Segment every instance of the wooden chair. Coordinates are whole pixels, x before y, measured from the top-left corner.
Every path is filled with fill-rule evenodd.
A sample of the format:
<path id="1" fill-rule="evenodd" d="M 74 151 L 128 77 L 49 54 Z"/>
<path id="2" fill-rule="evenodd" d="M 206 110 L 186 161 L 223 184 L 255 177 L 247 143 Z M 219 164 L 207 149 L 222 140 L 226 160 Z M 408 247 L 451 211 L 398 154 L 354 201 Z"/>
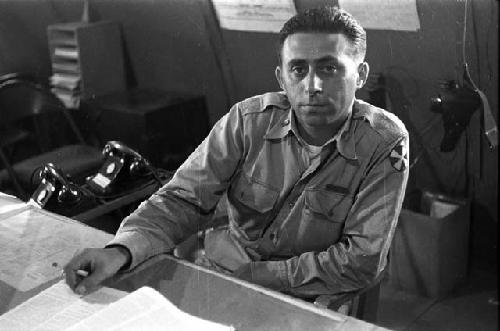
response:
<path id="1" fill-rule="evenodd" d="M 371 285 L 359 291 L 336 295 L 322 295 L 317 298 L 314 303 L 317 306 L 341 312 L 347 315 L 372 323 L 376 323 L 377 321 L 378 307 L 381 283 L 381 282 L 385 274 L 383 271 Z"/>

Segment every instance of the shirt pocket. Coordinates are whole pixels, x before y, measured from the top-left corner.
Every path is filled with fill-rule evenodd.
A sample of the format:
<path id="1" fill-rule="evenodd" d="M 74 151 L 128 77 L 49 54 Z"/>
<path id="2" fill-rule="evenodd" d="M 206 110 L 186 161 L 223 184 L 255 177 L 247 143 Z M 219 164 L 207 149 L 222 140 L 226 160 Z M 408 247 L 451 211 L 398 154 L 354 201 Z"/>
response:
<path id="1" fill-rule="evenodd" d="M 322 220 L 337 223 L 344 223 L 345 220 L 352 204 L 351 202 L 350 195 L 326 190 L 319 190 L 316 189 L 312 190 L 306 190 L 305 195 L 305 200 L 304 213 L 308 219 L 315 220 Z"/>
<path id="2" fill-rule="evenodd" d="M 279 193 L 275 190 L 251 178 L 242 173 L 236 184 L 232 193 L 233 198 L 250 209 L 259 213 L 267 213 L 273 208 Z"/>
<path id="3" fill-rule="evenodd" d="M 305 193 L 304 207 L 298 231 L 298 239 L 295 245 L 298 253 L 309 251 L 323 251 L 340 240 L 343 231 L 345 220 L 350 209 L 351 204 L 349 195 L 323 190 L 318 190 L 306 190 Z"/>
<path id="4" fill-rule="evenodd" d="M 229 219 L 236 227 L 240 236 L 249 241 L 253 241 L 259 238 L 269 222 L 272 215 L 273 208 L 279 195 L 279 192 L 249 177 L 242 173 L 229 192 L 228 197 L 228 201 L 231 206 L 228 210 Z"/>

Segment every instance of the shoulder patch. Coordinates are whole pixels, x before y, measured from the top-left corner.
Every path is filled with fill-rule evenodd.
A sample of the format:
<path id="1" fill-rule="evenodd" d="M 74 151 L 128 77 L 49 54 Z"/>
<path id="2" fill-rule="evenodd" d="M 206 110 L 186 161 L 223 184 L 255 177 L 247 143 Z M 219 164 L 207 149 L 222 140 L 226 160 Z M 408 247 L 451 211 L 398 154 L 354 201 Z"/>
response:
<path id="1" fill-rule="evenodd" d="M 403 138 L 396 146 L 394 146 L 389 155 L 389 160 L 393 168 L 398 171 L 401 172 L 408 168 L 408 162 L 409 164 L 408 156 L 408 152 Z"/>

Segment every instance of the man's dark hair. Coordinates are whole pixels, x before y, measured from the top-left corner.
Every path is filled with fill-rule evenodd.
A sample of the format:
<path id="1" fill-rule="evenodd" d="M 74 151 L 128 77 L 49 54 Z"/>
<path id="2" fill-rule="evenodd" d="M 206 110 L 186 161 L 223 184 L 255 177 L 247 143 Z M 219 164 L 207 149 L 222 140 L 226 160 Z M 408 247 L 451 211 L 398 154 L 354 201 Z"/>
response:
<path id="1" fill-rule="evenodd" d="M 277 50 L 279 62 L 281 66 L 281 58 L 283 46 L 285 41 L 288 36 L 297 33 L 343 33 L 351 43 L 353 47 L 353 55 L 364 58 L 366 51 L 366 33 L 362 26 L 355 20 L 351 14 L 335 6 L 325 6 L 316 8 L 309 9 L 295 15 L 286 22 L 280 31 Z"/>

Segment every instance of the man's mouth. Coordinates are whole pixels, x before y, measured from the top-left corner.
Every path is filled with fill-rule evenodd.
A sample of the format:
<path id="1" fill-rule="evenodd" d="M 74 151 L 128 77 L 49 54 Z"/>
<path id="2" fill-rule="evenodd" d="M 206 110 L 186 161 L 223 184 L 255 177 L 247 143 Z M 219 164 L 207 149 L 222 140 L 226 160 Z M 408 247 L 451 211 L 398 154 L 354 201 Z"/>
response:
<path id="1" fill-rule="evenodd" d="M 306 103 L 308 104 L 303 104 L 303 106 L 308 107 L 323 107 L 327 105 L 323 103 Z"/>

